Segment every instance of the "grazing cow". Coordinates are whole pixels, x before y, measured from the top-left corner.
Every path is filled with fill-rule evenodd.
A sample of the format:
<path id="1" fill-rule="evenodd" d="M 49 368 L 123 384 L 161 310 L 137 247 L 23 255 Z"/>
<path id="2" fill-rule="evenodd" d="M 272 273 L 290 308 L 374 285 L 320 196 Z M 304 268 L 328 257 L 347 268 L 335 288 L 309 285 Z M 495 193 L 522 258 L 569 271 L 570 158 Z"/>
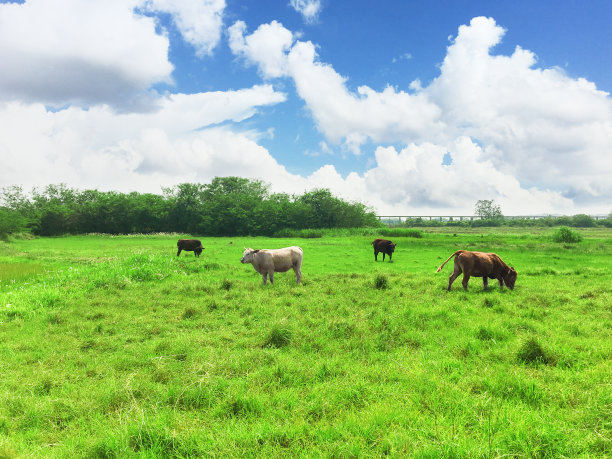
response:
<path id="1" fill-rule="evenodd" d="M 285 272 L 292 268 L 296 274 L 297 284 L 299 284 L 301 279 L 301 268 L 303 257 L 303 250 L 299 247 L 294 246 L 290 247 L 277 249 L 265 249 L 255 250 L 250 248 L 246 248 L 241 259 L 241 263 L 251 263 L 256 271 L 262 275 L 264 285 L 266 286 L 268 274 L 272 285 L 275 272 Z"/>
<path id="2" fill-rule="evenodd" d="M 202 245 L 200 240 L 192 239 L 180 239 L 177 243 L 178 251 L 176 256 L 179 256 L 182 250 L 189 251 L 193 251 L 195 256 L 198 258 L 204 249 Z"/>
<path id="3" fill-rule="evenodd" d="M 379 252 L 383 252 L 383 263 L 385 259 L 385 255 L 388 255 L 391 263 L 392 259 L 392 255 L 395 250 L 396 244 L 388 240 L 384 239 L 375 239 L 372 243 L 374 250 L 375 261 L 377 261 L 377 256 Z"/>
<path id="4" fill-rule="evenodd" d="M 487 288 L 489 278 L 498 280 L 501 289 L 505 283 L 510 289 L 513 289 L 517 278 L 517 271 L 513 268 L 504 263 L 498 255 L 494 253 L 473 252 L 462 250 L 454 252 L 435 272 L 439 272 L 443 267 L 451 258 L 455 257 L 453 272 L 449 278 L 448 291 L 450 291 L 453 281 L 463 272 L 462 286 L 466 291 L 470 276 L 483 277 L 483 289 Z"/>

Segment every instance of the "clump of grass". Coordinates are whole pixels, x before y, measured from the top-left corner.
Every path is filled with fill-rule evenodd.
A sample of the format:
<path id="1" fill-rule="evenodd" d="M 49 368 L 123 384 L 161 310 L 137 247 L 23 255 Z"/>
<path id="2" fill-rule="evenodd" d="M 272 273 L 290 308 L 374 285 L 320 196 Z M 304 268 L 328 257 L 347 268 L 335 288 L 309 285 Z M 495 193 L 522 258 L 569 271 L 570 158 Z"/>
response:
<path id="1" fill-rule="evenodd" d="M 502 341 L 504 338 L 503 334 L 497 330 L 489 327 L 481 326 L 476 332 L 475 337 L 482 341 Z"/>
<path id="2" fill-rule="evenodd" d="M 536 339 L 532 337 L 523 343 L 517 354 L 517 360 L 522 363 L 537 365 L 539 364 L 556 365 L 556 359 L 540 345 Z"/>
<path id="3" fill-rule="evenodd" d="M 224 412 L 231 417 L 246 417 L 260 414 L 263 410 L 261 402 L 257 399 L 252 397 L 237 396 L 227 401 Z"/>
<path id="4" fill-rule="evenodd" d="M 488 308 L 492 308 L 500 303 L 498 299 L 493 299 L 486 297 L 483 301 L 483 307 Z"/>
<path id="5" fill-rule="evenodd" d="M 264 343 L 264 347 L 270 347 L 281 348 L 286 346 L 290 344 L 293 337 L 293 332 L 291 328 L 285 325 L 281 324 L 275 324 L 272 328 L 265 342 Z"/>
<path id="6" fill-rule="evenodd" d="M 165 456 L 173 456 L 176 451 L 175 448 L 176 442 L 174 438 L 167 427 L 154 425 L 154 426 L 139 425 L 133 424 L 128 427 L 128 441 L 130 449 L 135 452 L 150 452 Z"/>
<path id="7" fill-rule="evenodd" d="M 375 277 L 374 282 L 374 288 L 379 289 L 387 289 L 389 285 L 388 279 L 386 275 L 382 274 L 379 274 Z"/>
<path id="8" fill-rule="evenodd" d="M 582 236 L 579 232 L 571 230 L 571 229 L 565 226 L 561 226 L 554 232 L 552 237 L 554 242 L 561 243 L 577 243 L 582 241 Z"/>
<path id="9" fill-rule="evenodd" d="M 39 382 L 36 386 L 35 385 L 34 392 L 38 395 L 48 395 L 53 387 L 54 385 L 53 381 L 48 377 L 44 376 Z"/>
<path id="10" fill-rule="evenodd" d="M 223 290 L 229 291 L 232 287 L 233 286 L 233 282 L 226 278 L 224 278 L 221 284 L 221 287 L 219 287 Z"/>
<path id="11" fill-rule="evenodd" d="M 198 314 L 198 310 L 192 307 L 187 307 L 182 314 L 182 319 L 191 319 L 197 316 Z"/>

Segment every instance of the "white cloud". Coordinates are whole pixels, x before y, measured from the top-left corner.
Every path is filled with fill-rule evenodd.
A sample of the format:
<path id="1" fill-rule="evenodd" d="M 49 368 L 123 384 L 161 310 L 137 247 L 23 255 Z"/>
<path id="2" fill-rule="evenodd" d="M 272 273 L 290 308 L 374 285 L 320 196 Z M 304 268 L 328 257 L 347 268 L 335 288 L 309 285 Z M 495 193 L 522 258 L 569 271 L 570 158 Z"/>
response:
<path id="1" fill-rule="evenodd" d="M 145 8 L 150 11 L 172 13 L 174 22 L 185 40 L 194 47 L 199 56 L 210 55 L 221 39 L 221 32 L 223 24 L 223 15 L 226 5 L 225 0 L 146 0 Z"/>
<path id="2" fill-rule="evenodd" d="M 229 42 L 230 48 L 234 54 L 243 57 L 248 64 L 257 65 L 263 78 L 274 78 L 285 76 L 287 71 L 287 58 L 285 53 L 290 49 L 293 42 L 293 34 L 276 21 L 273 21 L 269 24 L 260 25 L 258 29 L 250 35 L 245 37 L 246 25 L 243 21 L 238 21 L 228 29 Z"/>
<path id="3" fill-rule="evenodd" d="M 393 147 L 378 148 L 376 152 L 376 167 L 366 172 L 365 179 L 367 184 L 366 188 L 376 196 L 384 196 L 387 207 L 408 209 L 421 208 L 434 210 L 437 215 L 440 211 L 452 213 L 454 209 L 467 209 L 470 214 L 476 200 L 494 197 L 501 205 L 506 214 L 513 214 L 551 212 L 555 209 L 571 209 L 571 201 L 562 197 L 559 193 L 546 190 L 524 189 L 514 177 L 497 170 L 489 159 L 485 151 L 466 137 L 460 137 L 445 147 L 427 143 L 417 145 L 411 144 L 398 153 Z M 443 165 L 443 158 L 448 151 L 452 158 L 452 165 Z"/>
<path id="4" fill-rule="evenodd" d="M 395 57 L 392 59 L 392 63 L 397 63 L 403 60 L 408 60 L 412 59 L 412 54 L 410 53 L 403 53 L 405 54 L 401 54 L 399 57 Z"/>
<path id="5" fill-rule="evenodd" d="M 451 136 L 468 135 L 477 139 L 484 145 L 490 159 L 497 169 L 514 176 L 522 183 L 564 190 L 567 196 L 597 197 L 612 193 L 612 185 L 609 179 L 612 173 L 612 101 L 607 93 L 598 90 L 594 84 L 581 78 L 574 79 L 567 76 L 559 68 L 543 69 L 535 68 L 536 58 L 534 54 L 517 46 L 511 56 L 490 55 L 490 49 L 500 42 L 505 31 L 492 19 L 480 17 L 472 20 L 469 26 L 461 26 L 457 37 L 449 47 L 438 78 L 424 90 L 442 109 Z"/>
<path id="6" fill-rule="evenodd" d="M 388 86 L 383 92 L 377 92 L 366 86 L 359 87 L 355 95 L 346 88 L 346 78 L 338 74 L 331 66 L 318 61 L 315 46 L 310 42 L 297 41 L 292 47 L 293 34 L 276 21 L 261 26 L 252 34 L 245 37 L 246 25 L 240 20 L 229 29 L 230 46 L 234 54 L 244 57 L 248 63 L 258 65 L 263 77 L 268 78 L 290 76 L 295 82 L 298 93 L 305 102 L 319 128 L 332 143 L 343 143 L 348 150 L 359 155 L 361 146 L 368 138 L 376 142 L 393 140 L 410 141 L 434 136 L 444 128 L 439 119 L 441 114 L 439 108 L 422 93 L 411 94 Z"/>
<path id="7" fill-rule="evenodd" d="M 111 0 L 101 1 L 59 0 L 52 2 L 41 0 L 30 0 L 23 4 L 0 4 L 0 60 L 2 64 L 0 75 L 0 100 L 19 100 L 61 106 L 70 103 L 85 104 L 107 103 L 123 109 L 140 108 L 150 102 L 147 92 L 151 85 L 160 82 L 168 82 L 173 68 L 167 57 L 169 43 L 167 37 L 156 33 L 154 19 L 134 14 L 135 0 Z"/>
<path id="8" fill-rule="evenodd" d="M 85 110 L 75 107 L 55 112 L 48 111 L 40 104 L 7 103 L 0 105 L 0 185 L 21 184 L 26 187 L 62 182 L 79 187 L 97 187 L 103 189 L 159 191 L 160 185 L 169 185 L 181 180 L 204 180 L 218 175 L 237 175 L 258 162 L 264 166 L 274 161 L 262 154 L 262 148 L 245 134 L 233 133 L 227 128 L 210 128 L 209 126 L 228 121 L 241 121 L 254 115 L 259 107 L 285 101 L 285 95 L 276 91 L 270 86 L 257 86 L 237 91 L 205 93 L 192 95 L 176 94 L 160 99 L 158 111 L 145 114 L 118 114 L 106 106 L 96 106 Z M 232 161 L 236 162 L 235 173 L 230 165 Z"/>
<path id="9" fill-rule="evenodd" d="M 456 38 L 452 39 L 438 77 L 425 88 L 419 80 L 410 84 L 411 94 L 389 86 L 380 92 L 363 85 L 351 92 L 347 86 L 347 79 L 336 72 L 331 65 L 318 61 L 315 44 L 298 40 L 290 47 L 290 40 L 276 50 L 276 60 L 285 71 L 266 72 L 264 60 L 255 53 L 249 54 L 251 36 L 244 37 L 246 26 L 238 31 L 244 45 L 240 52 L 258 65 L 266 77 L 288 76 L 294 80 L 298 92 L 327 141 L 359 154 L 364 142 L 446 146 L 464 138 L 472 138 L 481 146 L 479 155 L 472 155 L 472 171 L 466 167 L 460 175 L 458 158 L 446 169 L 439 169 L 441 161 L 427 162 L 421 156 L 417 175 L 409 174 L 411 182 L 419 184 L 402 190 L 399 182 L 388 180 L 375 192 L 381 197 L 407 192 L 405 199 L 395 201 L 398 205 L 439 206 L 443 203 L 430 188 L 434 181 L 417 179 L 420 175 L 441 174 L 449 180 L 454 179 L 473 201 L 492 197 L 514 207 L 518 195 L 533 212 L 551 211 L 555 207 L 567 210 L 570 198 L 576 205 L 609 207 L 612 192 L 612 102 L 609 95 L 582 78 L 570 78 L 559 68 L 537 69 L 535 54 L 519 47 L 509 56 L 491 54 L 491 50 L 503 37 L 504 31 L 493 19 L 478 17 L 460 28 Z M 394 170 L 405 170 L 417 156 L 399 153 Z M 485 174 L 477 174 L 483 161 L 488 165 Z M 458 206 L 462 201 L 449 196 L 446 201 Z M 368 176 L 385 169 L 380 163 Z"/>
<path id="10" fill-rule="evenodd" d="M 524 189 L 514 177 L 500 172 L 488 161 L 486 153 L 465 136 L 449 144 L 447 148 L 429 143 L 411 144 L 399 152 L 393 147 L 379 147 L 375 154 L 375 164 L 362 175 L 350 173 L 344 179 L 332 165 L 323 166 L 306 178 L 296 182 L 305 189 L 326 187 L 342 198 L 366 203 L 382 215 L 470 215 L 477 199 L 495 198 L 506 215 L 518 215 L 560 212 L 577 213 L 571 200 L 563 197 L 560 193 L 548 190 Z M 443 157 L 448 151 L 453 157 L 453 166 L 442 165 Z"/>
<path id="11" fill-rule="evenodd" d="M 321 11 L 322 7 L 320 0 L 290 0 L 290 4 L 295 10 L 297 12 L 301 14 L 305 22 L 309 23 L 316 22 Z"/>

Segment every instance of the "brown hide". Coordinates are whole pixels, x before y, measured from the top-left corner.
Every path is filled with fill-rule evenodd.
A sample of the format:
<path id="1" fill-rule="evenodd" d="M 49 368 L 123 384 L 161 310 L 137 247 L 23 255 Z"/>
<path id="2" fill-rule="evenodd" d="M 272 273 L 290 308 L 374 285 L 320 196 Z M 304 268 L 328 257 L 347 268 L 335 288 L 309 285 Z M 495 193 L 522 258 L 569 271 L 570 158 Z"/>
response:
<path id="1" fill-rule="evenodd" d="M 199 257 L 199 256 L 204 248 L 202 245 L 200 240 L 192 239 L 182 239 L 177 242 L 178 253 L 177 251 L 177 256 L 179 256 L 182 250 L 189 251 L 193 251 L 195 256 Z"/>
<path id="2" fill-rule="evenodd" d="M 390 262 L 392 259 L 392 255 L 395 249 L 396 244 L 395 244 L 388 240 L 384 239 L 375 239 L 372 243 L 374 250 L 375 261 L 377 261 L 377 257 L 378 253 L 383 252 L 383 262 L 386 254 L 387 256 L 388 254 Z"/>
<path id="3" fill-rule="evenodd" d="M 462 285 L 466 291 L 471 276 L 483 278 L 483 286 L 486 290 L 488 283 L 488 279 L 497 279 L 501 288 L 504 284 L 513 290 L 517 276 L 517 272 L 513 267 L 509 267 L 497 254 L 493 253 L 475 252 L 460 250 L 451 255 L 435 272 L 439 272 L 443 267 L 451 258 L 455 257 L 453 271 L 449 279 L 448 290 L 450 291 L 452 283 L 463 272 Z"/>

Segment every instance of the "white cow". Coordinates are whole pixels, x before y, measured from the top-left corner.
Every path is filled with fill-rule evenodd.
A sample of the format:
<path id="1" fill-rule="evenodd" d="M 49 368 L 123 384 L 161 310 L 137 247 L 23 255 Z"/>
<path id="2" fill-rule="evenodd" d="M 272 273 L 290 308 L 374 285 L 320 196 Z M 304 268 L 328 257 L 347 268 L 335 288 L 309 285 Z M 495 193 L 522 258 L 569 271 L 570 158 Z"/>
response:
<path id="1" fill-rule="evenodd" d="M 285 272 L 292 268 L 296 274 L 297 284 L 299 284 L 301 279 L 301 268 L 303 256 L 303 250 L 299 247 L 294 246 L 278 249 L 265 249 L 255 250 L 250 248 L 246 248 L 241 259 L 241 263 L 251 263 L 257 272 L 263 275 L 263 284 L 266 286 L 268 274 L 273 285 L 274 272 Z"/>

